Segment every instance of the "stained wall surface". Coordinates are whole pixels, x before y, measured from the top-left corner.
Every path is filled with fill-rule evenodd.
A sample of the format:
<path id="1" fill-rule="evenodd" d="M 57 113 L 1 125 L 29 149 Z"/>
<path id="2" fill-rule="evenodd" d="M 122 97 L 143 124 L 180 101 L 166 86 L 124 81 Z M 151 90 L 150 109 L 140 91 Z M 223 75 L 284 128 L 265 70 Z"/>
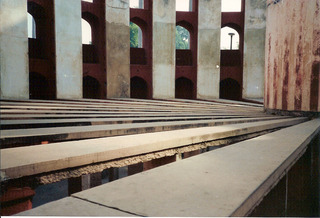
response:
<path id="1" fill-rule="evenodd" d="M 176 19 L 175 0 L 158 0 L 153 2 L 153 68 L 153 98 L 169 99 L 175 97 L 175 39 L 176 23 Z"/>
<path id="2" fill-rule="evenodd" d="M 106 47 L 107 55 L 106 53 L 107 85 L 107 98 L 126 98 L 130 97 L 130 44 L 129 9 L 129 0 L 106 0 Z"/>
<path id="3" fill-rule="evenodd" d="M 266 45 L 266 51 L 265 84 L 266 88 L 265 93 L 265 107 L 268 109 L 276 109 L 292 111 L 320 111 L 320 91 L 319 87 L 320 55 L 320 0 L 283 0 L 275 4 L 270 0 L 268 0 L 267 16 Z"/>
<path id="4" fill-rule="evenodd" d="M 264 94 L 264 78 L 265 56 L 265 40 L 266 18 L 266 0 L 245 0 L 245 15 L 244 48 L 243 75 L 243 98 L 263 98 Z"/>
<path id="5" fill-rule="evenodd" d="M 220 71 L 219 67 L 220 65 L 220 40 L 221 18 L 221 0 L 199 0 L 198 35 L 198 63 L 197 86 L 197 98 L 202 99 L 208 99 L 219 98 L 219 93 Z"/>
<path id="6" fill-rule="evenodd" d="M 10 99 L 25 99 L 29 98 L 29 82 L 28 59 L 28 43 L 27 20 L 27 1 L 23 0 L 0 0 L 0 79 L 1 83 L 0 90 L 0 97 Z"/>
<path id="7" fill-rule="evenodd" d="M 77 99 L 82 98 L 82 43 L 81 20 L 81 0 L 54 0 L 55 22 L 55 29 L 56 51 L 56 76 L 57 98 L 60 99 Z"/>

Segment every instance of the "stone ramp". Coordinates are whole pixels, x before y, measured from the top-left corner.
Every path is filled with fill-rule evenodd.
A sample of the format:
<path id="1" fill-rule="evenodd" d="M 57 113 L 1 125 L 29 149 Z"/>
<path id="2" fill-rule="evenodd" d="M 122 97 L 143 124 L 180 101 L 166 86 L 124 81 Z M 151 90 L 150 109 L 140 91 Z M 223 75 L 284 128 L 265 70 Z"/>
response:
<path id="1" fill-rule="evenodd" d="M 188 216 L 248 216 L 251 211 L 300 157 L 305 151 L 308 144 L 320 130 L 320 119 L 315 119 L 310 121 L 267 134 L 193 157 L 157 168 L 74 194 L 70 197 L 18 214 L 32 216 L 38 215 L 45 216 L 49 215 L 53 216 L 75 214 L 75 210 L 81 206 L 76 215 L 80 216 L 87 215 L 88 211 L 92 211 L 92 215 L 97 215 L 104 212 L 103 216 L 119 216 L 116 214 L 127 216 L 177 216 L 181 217 Z"/>

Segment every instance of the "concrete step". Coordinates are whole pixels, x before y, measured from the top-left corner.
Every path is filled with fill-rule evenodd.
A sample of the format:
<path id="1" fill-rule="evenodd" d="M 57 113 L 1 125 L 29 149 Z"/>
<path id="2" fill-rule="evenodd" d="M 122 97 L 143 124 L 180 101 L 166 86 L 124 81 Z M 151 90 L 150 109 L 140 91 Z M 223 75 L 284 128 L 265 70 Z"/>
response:
<path id="1" fill-rule="evenodd" d="M 200 120 L 188 121 L 172 121 L 152 123 L 142 123 L 120 124 L 103 125 L 85 126 L 62 127 L 40 128 L 21 129 L 3 130 L 0 131 L 0 137 L 2 148 L 6 148 L 39 144 L 43 142 L 57 142 L 71 140 L 87 139 L 91 138 L 106 137 L 121 135 L 125 135 L 146 133 L 164 131 L 168 131 L 180 129 L 222 125 L 241 123 L 257 122 L 267 120 L 280 119 L 277 117 L 262 117 L 260 118 L 238 118 L 230 119 L 210 120 L 206 120 L 198 121 Z"/>
<path id="2" fill-rule="evenodd" d="M 125 211 L 133 215 L 157 217 L 208 217 L 249 216 L 250 212 L 288 171 L 304 152 L 314 136 L 320 132 L 320 118 L 310 121 L 242 142 L 176 162 L 131 176 L 84 191 L 74 194 L 68 198 L 53 202 L 19 214 L 24 216 L 71 215 L 81 206 L 77 215 L 87 215 L 86 211 L 92 211 L 97 205 L 103 207 L 96 210 L 105 211 L 102 209 L 113 209 L 102 216 L 112 216 L 117 212 Z M 22 155 L 22 161 L 30 165 L 21 168 L 12 166 L 12 171 L 24 173 L 32 168 L 32 164 L 27 162 L 25 157 L 20 151 L 17 155 Z M 29 157 L 33 162 L 34 169 L 40 170 L 34 162 L 38 156 Z M 11 159 L 20 159 L 12 156 L 16 152 L 12 151 Z M 54 160 L 50 163 L 48 156 L 45 160 L 52 165 Z M 92 212 L 91 216 L 96 215 L 98 211 Z M 72 162 L 71 158 L 65 164 Z M 38 165 L 43 161 L 39 160 Z M 73 147 L 72 152 L 76 151 Z M 70 153 L 66 156 L 70 157 Z"/>
<path id="3" fill-rule="evenodd" d="M 48 172 L 97 163 L 128 157 L 169 149 L 231 137 L 239 136 L 252 133 L 281 128 L 297 124 L 306 121 L 306 118 L 292 118 L 288 119 L 283 119 L 226 125 L 213 127 L 206 127 L 178 130 L 150 133 L 111 137 L 47 144 L 14 148 L 1 149 L 1 165 L 2 179 L 8 178 L 12 179 Z"/>

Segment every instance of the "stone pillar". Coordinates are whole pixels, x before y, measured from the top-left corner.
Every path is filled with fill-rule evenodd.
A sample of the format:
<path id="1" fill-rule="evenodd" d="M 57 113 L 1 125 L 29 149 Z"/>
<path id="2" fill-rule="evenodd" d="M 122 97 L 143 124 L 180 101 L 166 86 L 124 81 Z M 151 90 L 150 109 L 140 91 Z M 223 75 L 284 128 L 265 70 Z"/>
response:
<path id="1" fill-rule="evenodd" d="M 130 97 L 130 46 L 129 5 L 129 0 L 106 0 L 106 49 L 107 89 L 107 98 L 126 98 Z"/>
<path id="2" fill-rule="evenodd" d="M 82 69 L 82 41 L 81 18 L 81 0 L 54 0 L 55 24 L 55 32 L 56 54 L 56 79 L 57 99 L 80 99 L 83 95 L 82 80 L 83 76 Z"/>
<path id="3" fill-rule="evenodd" d="M 158 0 L 153 2 L 153 64 L 153 98 L 164 99 L 169 99 L 175 97 L 175 45 L 176 21 L 176 13 L 175 0 Z"/>
<path id="4" fill-rule="evenodd" d="M 197 98 L 202 99 L 210 99 L 219 98 L 220 69 L 220 41 L 221 19 L 221 0 L 199 0 L 199 4 L 198 41 L 198 62 L 197 85 Z"/>
<path id="5" fill-rule="evenodd" d="M 27 7 L 27 1 L 23 0 L 0 0 L 0 79 L 1 83 L 0 90 L 0 98 L 5 99 L 29 99 L 29 87 L 28 54 L 28 40 Z"/>
<path id="6" fill-rule="evenodd" d="M 265 90 L 265 107 L 268 112 L 280 111 L 300 113 L 305 112 L 319 114 L 320 110 L 320 82 L 320 13 L 320 0 L 283 0 L 275 4 L 272 0 L 268 0 L 266 36 L 266 64 L 265 69 L 266 73 Z"/>
<path id="7" fill-rule="evenodd" d="M 257 0 L 253 1 L 245 1 L 245 15 L 244 38 L 244 47 L 243 70 L 243 98 L 263 98 L 264 94 L 264 77 L 265 55 L 265 40 L 266 18 L 266 0 Z"/>

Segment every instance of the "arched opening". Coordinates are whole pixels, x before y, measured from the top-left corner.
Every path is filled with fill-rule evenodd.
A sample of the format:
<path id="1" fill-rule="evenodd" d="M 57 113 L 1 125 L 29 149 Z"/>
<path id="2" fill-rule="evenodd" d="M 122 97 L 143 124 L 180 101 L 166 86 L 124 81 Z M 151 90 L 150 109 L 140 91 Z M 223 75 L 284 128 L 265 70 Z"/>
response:
<path id="1" fill-rule="evenodd" d="M 240 85 L 236 80 L 229 78 L 225 79 L 220 82 L 220 98 L 224 99 L 237 100 L 241 100 L 241 89 Z"/>
<path id="2" fill-rule="evenodd" d="M 36 36 L 36 23 L 34 18 L 29 12 L 28 15 L 28 38 L 32 38 L 34 39 L 38 38 Z"/>
<path id="3" fill-rule="evenodd" d="M 144 0 L 130 0 L 130 8 L 144 9 Z"/>
<path id="4" fill-rule="evenodd" d="M 240 37 L 238 32 L 234 29 L 230 27 L 226 26 L 221 29 L 220 48 L 222 50 L 239 50 L 240 44 Z"/>
<path id="5" fill-rule="evenodd" d="M 176 28 L 176 49 L 190 49 L 190 35 L 189 31 L 185 28 L 179 25 L 177 25 Z"/>
<path id="6" fill-rule="evenodd" d="M 193 0 L 176 0 L 176 11 L 190 11 L 194 10 L 192 8 L 192 4 Z"/>
<path id="7" fill-rule="evenodd" d="M 98 80 L 90 76 L 85 76 L 83 79 L 83 98 L 96 99 L 100 98 L 100 86 Z"/>
<path id="8" fill-rule="evenodd" d="M 147 99 L 148 95 L 148 88 L 147 84 L 145 80 L 139 77 L 132 77 L 130 83 L 130 97 L 133 98 L 143 99 Z"/>
<path id="9" fill-rule="evenodd" d="M 186 99 L 193 99 L 193 82 L 187 78 L 181 77 L 177 79 L 176 78 L 175 85 L 175 98 Z"/>
<path id="10" fill-rule="evenodd" d="M 91 45 L 92 43 L 92 29 L 90 24 L 84 19 L 82 19 L 82 44 L 86 44 Z"/>
<path id="11" fill-rule="evenodd" d="M 143 46 L 143 40 L 142 31 L 140 27 L 136 24 L 132 22 L 130 22 L 130 47 L 135 48 L 142 48 Z"/>
<path id="12" fill-rule="evenodd" d="M 49 91 L 48 87 L 49 85 L 47 80 L 46 77 L 38 73 L 34 72 L 30 72 L 29 75 L 29 98 L 32 99 L 49 99 Z"/>
<path id="13" fill-rule="evenodd" d="M 241 12 L 241 1 L 243 0 L 222 0 L 221 5 L 221 11 L 224 12 Z"/>

